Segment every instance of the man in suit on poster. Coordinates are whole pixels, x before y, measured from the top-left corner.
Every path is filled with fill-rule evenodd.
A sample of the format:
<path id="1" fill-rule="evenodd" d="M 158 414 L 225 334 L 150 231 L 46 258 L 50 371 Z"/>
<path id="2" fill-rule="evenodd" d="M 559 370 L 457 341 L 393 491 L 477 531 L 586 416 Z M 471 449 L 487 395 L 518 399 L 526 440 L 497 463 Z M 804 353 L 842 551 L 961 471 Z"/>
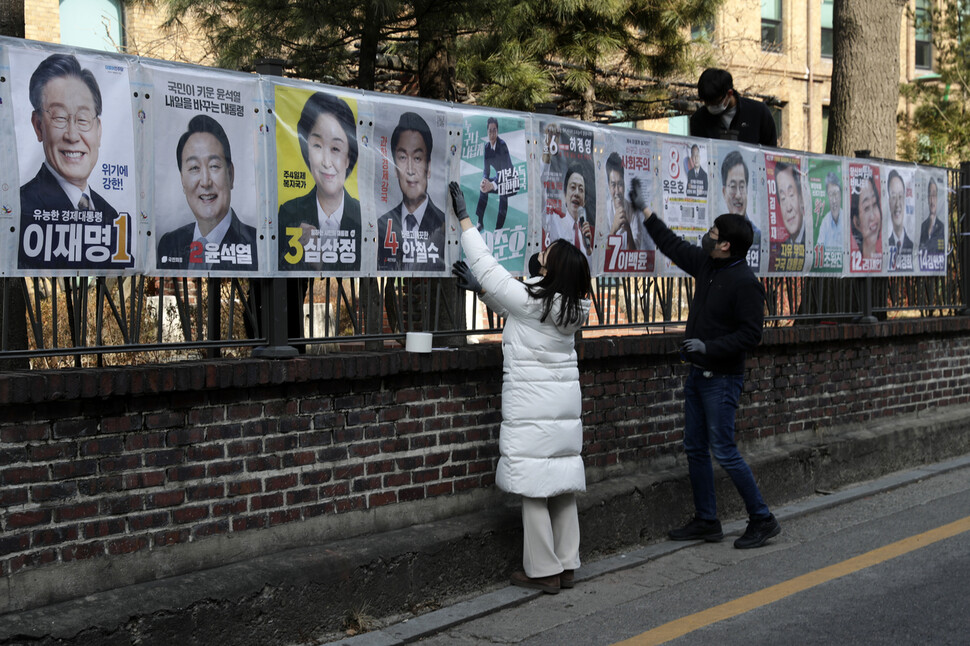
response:
<path id="1" fill-rule="evenodd" d="M 102 132 L 101 120 L 102 96 L 96 79 L 90 70 L 82 68 L 74 55 L 52 54 L 37 67 L 29 81 L 29 99 L 33 108 L 31 122 L 34 132 L 44 151 L 45 160 L 36 175 L 20 188 L 22 222 L 38 211 L 93 211 L 103 213 L 103 222 L 110 222 L 117 218 L 117 211 L 89 185 L 89 178 L 97 164 Z"/>
<path id="2" fill-rule="evenodd" d="M 181 135 L 176 147 L 176 158 L 184 194 L 195 221 L 164 234 L 158 242 L 157 268 L 244 270 L 258 269 L 258 261 L 255 228 L 242 222 L 231 207 L 231 192 L 234 181 L 234 171 L 229 140 L 222 126 L 212 117 L 199 114 L 190 120 L 186 132 Z M 223 259 L 223 248 L 231 248 L 232 254 Z M 197 243 L 193 255 L 193 243 Z"/>
<path id="3" fill-rule="evenodd" d="M 445 237 L 444 214 L 431 200 L 427 192 L 433 146 L 432 134 L 425 120 L 415 112 L 404 112 L 392 134 L 390 144 L 396 173 L 402 194 L 402 202 L 381 216 L 378 221 L 378 270 L 432 271 L 444 269 Z"/>

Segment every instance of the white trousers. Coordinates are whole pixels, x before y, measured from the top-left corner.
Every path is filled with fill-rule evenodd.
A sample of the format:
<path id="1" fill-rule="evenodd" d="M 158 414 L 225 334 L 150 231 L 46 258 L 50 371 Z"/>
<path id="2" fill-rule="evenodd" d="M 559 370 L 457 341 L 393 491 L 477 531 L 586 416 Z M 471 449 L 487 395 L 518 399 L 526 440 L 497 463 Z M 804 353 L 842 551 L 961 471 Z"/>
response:
<path id="1" fill-rule="evenodd" d="M 580 535 L 577 504 L 574 492 L 548 498 L 522 498 L 522 515 L 524 535 L 523 544 L 523 564 L 526 575 L 532 578 L 552 576 L 559 574 L 566 569 L 576 569 L 580 566 L 579 551 Z"/>

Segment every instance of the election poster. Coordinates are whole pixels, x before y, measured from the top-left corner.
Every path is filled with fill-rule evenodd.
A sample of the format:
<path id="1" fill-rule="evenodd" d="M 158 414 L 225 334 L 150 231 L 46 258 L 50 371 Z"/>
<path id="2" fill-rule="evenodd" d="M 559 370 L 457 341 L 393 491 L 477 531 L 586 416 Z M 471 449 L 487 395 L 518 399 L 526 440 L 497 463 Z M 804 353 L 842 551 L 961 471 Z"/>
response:
<path id="1" fill-rule="evenodd" d="M 282 272 L 305 276 L 325 274 L 338 276 L 358 274 L 362 270 L 363 233 L 361 201 L 358 120 L 359 102 L 356 98 L 315 86 L 291 86 L 278 84 L 273 87 L 276 119 L 277 267 Z"/>
<path id="2" fill-rule="evenodd" d="M 710 149 L 706 139 L 666 138 L 661 141 L 659 173 L 663 219 L 668 226 L 691 243 L 698 244 L 704 233 L 710 228 L 708 203 L 710 186 Z M 663 257 L 664 273 L 676 274 L 681 273 L 668 258 Z"/>
<path id="3" fill-rule="evenodd" d="M 542 187 L 541 212 L 541 249 L 546 249 L 554 240 L 565 239 L 582 251 L 590 264 L 591 272 L 596 275 L 596 269 L 592 260 L 594 240 L 597 226 L 596 215 L 596 190 L 594 156 L 594 130 L 583 127 L 576 123 L 542 120 L 540 124 L 542 143 L 540 158 L 540 179 Z"/>
<path id="4" fill-rule="evenodd" d="M 849 274 L 879 274 L 883 269 L 881 187 L 879 165 L 873 163 L 847 162 L 850 199 L 850 255 Z"/>
<path id="5" fill-rule="evenodd" d="M 380 153 L 374 156 L 374 200 L 377 216 L 377 272 L 390 275 L 442 275 L 447 273 L 446 220 L 448 193 L 448 117 L 445 111 L 430 108 L 426 105 L 387 101 L 377 106 L 373 144 Z"/>
<path id="6" fill-rule="evenodd" d="M 468 111 L 463 116 L 462 139 L 460 158 L 460 181 L 469 215 L 481 233 L 492 254 L 501 265 L 515 275 L 521 275 L 525 269 L 529 219 L 529 185 L 527 167 L 527 121 L 520 116 L 504 112 L 484 113 Z"/>
<path id="7" fill-rule="evenodd" d="M 801 160 L 798 156 L 765 153 L 766 194 L 770 245 L 768 272 L 772 274 L 801 274 L 805 268 L 806 251 L 809 247 L 803 190 L 803 179 L 801 167 Z"/>
<path id="8" fill-rule="evenodd" d="M 919 272 L 941 274 L 945 273 L 948 235 L 947 189 L 947 173 L 944 169 L 922 168 L 917 172 L 919 190 L 917 214 L 920 223 L 917 255 Z"/>
<path id="9" fill-rule="evenodd" d="M 916 248 L 915 237 L 915 206 L 914 167 L 883 166 L 883 174 L 885 178 L 883 202 L 884 214 L 883 234 L 886 253 L 887 272 L 909 274 L 915 271 L 914 256 Z"/>
<path id="10" fill-rule="evenodd" d="M 19 220 L 17 228 L 17 270 L 63 275 L 81 272 L 87 275 L 115 275 L 134 271 L 136 256 L 138 194 L 129 68 L 127 59 L 46 50 L 11 48 L 8 52 L 19 180 Z"/>
<path id="11" fill-rule="evenodd" d="M 708 222 L 709 166 L 709 149 L 706 141 L 685 139 L 662 139 L 660 175 L 663 199 L 663 218 L 666 224 L 673 229 L 698 230 L 706 231 L 709 226 Z"/>
<path id="12" fill-rule="evenodd" d="M 209 74 L 161 66 L 145 66 L 152 79 L 153 95 L 151 120 L 154 149 L 153 194 L 152 207 L 155 268 L 162 274 L 189 275 L 200 273 L 212 275 L 257 274 L 266 255 L 259 242 L 257 227 L 259 220 L 256 169 L 255 134 L 258 129 L 253 110 L 258 101 L 258 80 L 249 75 Z"/>
<path id="13" fill-rule="evenodd" d="M 717 213 L 734 213 L 743 215 L 751 222 L 753 229 L 753 242 L 747 254 L 747 262 L 755 273 L 762 273 L 762 232 L 765 226 L 764 207 L 764 177 L 762 165 L 764 156 L 760 149 L 737 144 L 732 142 L 717 142 L 715 146 L 717 169 L 713 176 L 715 186 L 712 190 L 712 210 Z"/>
<path id="14" fill-rule="evenodd" d="M 811 272 L 823 274 L 842 274 L 844 266 L 844 252 L 846 244 L 845 194 L 841 159 L 811 157 L 806 160 L 814 248 Z"/>
<path id="15" fill-rule="evenodd" d="M 641 194 L 648 205 L 648 212 L 653 209 L 655 189 L 654 183 L 653 154 L 657 139 L 644 133 L 614 131 L 608 135 L 605 156 L 605 172 L 603 192 L 605 207 L 601 225 L 596 228 L 596 248 L 604 251 L 596 256 L 601 264 L 599 273 L 610 275 L 644 275 L 654 271 L 656 259 L 656 245 L 646 229 L 644 213 L 635 209 L 628 197 L 629 189 L 634 179 L 638 181 Z"/>

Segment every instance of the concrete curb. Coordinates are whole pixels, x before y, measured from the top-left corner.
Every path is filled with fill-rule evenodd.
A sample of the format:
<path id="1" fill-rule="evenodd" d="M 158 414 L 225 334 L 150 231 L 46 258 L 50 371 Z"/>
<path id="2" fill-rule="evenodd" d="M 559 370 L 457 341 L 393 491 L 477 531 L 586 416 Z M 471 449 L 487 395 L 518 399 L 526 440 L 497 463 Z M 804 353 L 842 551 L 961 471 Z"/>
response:
<path id="1" fill-rule="evenodd" d="M 401 646 L 444 631 L 452 627 L 501 610 L 505 608 L 522 604 L 544 593 L 509 586 L 468 601 L 463 602 L 366 634 L 324 643 L 318 646 Z M 792 519 L 905 486 L 912 483 L 959 469 L 970 468 L 970 454 L 943 462 L 889 475 L 845 490 L 798 502 L 777 509 L 773 513 L 781 521 Z M 701 541 L 660 543 L 586 564 L 576 573 L 576 582 L 583 582 L 603 575 L 636 567 L 696 544 Z M 726 536 L 743 533 L 747 520 L 741 519 L 722 525 Z"/>

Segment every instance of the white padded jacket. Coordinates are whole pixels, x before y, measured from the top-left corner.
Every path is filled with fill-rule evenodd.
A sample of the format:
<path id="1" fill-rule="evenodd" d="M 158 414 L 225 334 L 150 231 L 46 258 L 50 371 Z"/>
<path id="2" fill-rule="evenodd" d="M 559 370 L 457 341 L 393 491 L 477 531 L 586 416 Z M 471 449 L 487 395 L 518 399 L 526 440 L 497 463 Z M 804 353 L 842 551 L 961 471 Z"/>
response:
<path id="1" fill-rule="evenodd" d="M 502 420 L 499 443 L 500 455 L 495 482 L 502 491 L 538 498 L 555 496 L 563 493 L 585 491 L 585 475 L 581 452 L 583 438 L 581 417 L 582 403 L 574 335 L 587 318 L 590 302 L 583 301 L 583 317 L 559 328 L 555 322 L 558 312 L 557 301 L 545 321 L 541 322 L 542 302 L 530 296 L 525 286 L 509 274 L 492 256 L 478 231 L 473 228 L 462 233 L 461 241 L 469 266 L 485 292 L 481 301 L 506 319 L 502 339 L 504 362 L 502 400 Z M 538 278 L 526 282 L 538 282 Z"/>

